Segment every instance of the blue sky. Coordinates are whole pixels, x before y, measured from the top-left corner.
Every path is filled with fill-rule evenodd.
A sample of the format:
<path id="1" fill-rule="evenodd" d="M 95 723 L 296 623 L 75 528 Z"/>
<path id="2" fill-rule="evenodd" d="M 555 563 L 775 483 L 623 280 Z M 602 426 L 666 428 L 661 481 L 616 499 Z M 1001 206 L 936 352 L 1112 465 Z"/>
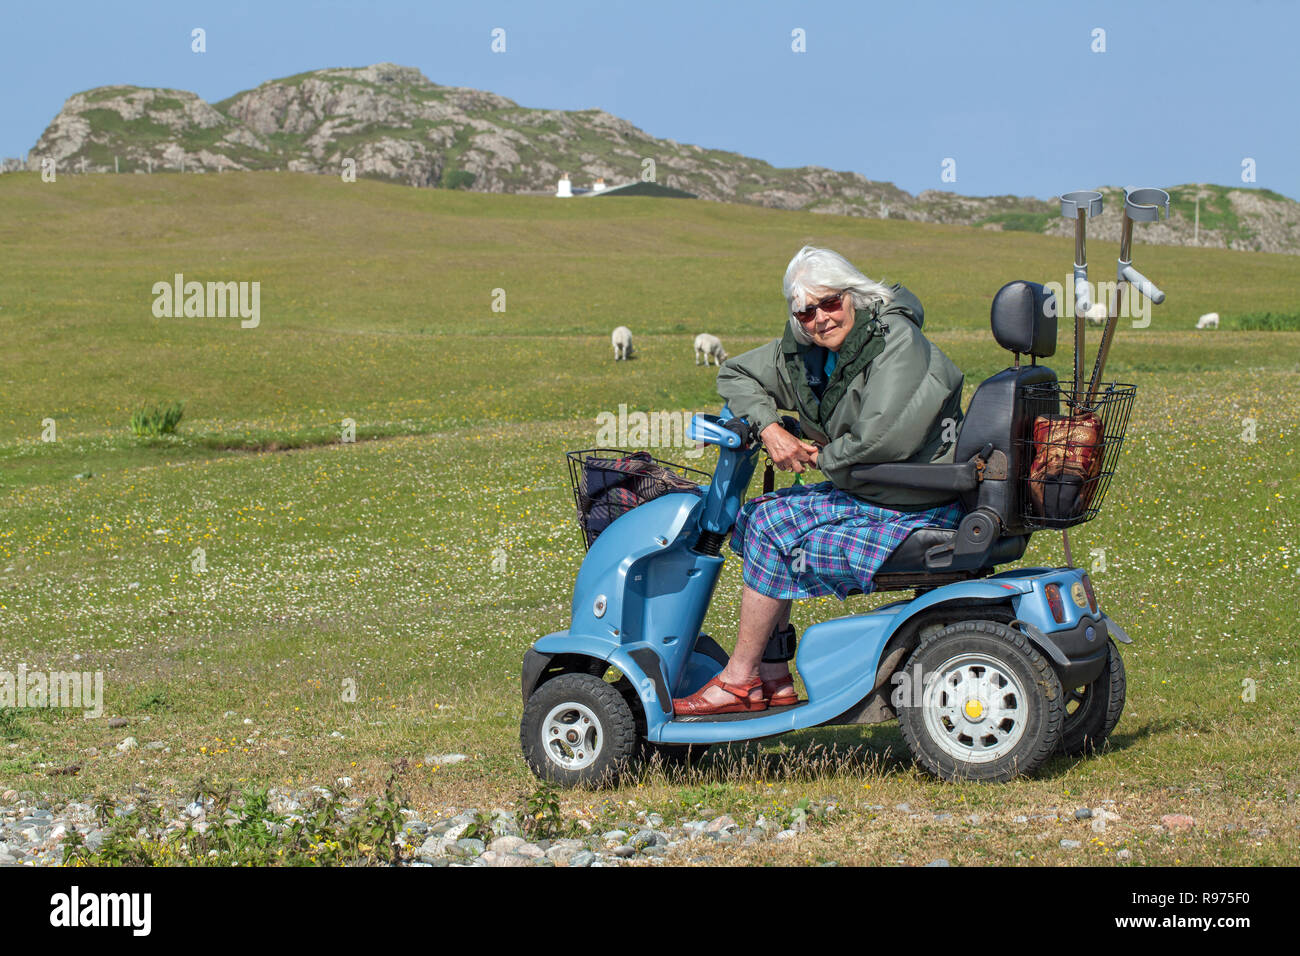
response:
<path id="1" fill-rule="evenodd" d="M 23 156 L 72 92 L 114 83 L 182 88 L 213 102 L 267 80 L 313 69 L 388 61 L 418 67 L 434 82 L 492 90 L 529 107 L 607 110 L 660 137 L 743 153 L 782 166 L 815 165 L 855 171 L 915 193 L 932 187 L 976 196 L 1008 193 L 1042 196 L 1101 185 L 1171 185 L 1194 181 L 1241 184 L 1243 159 L 1254 159 L 1257 185 L 1300 198 L 1300 4 L 1287 0 L 1088 2 L 698 2 L 614 3 L 568 2 L 259 2 L 21 3 L 5 0 L 0 37 L 0 156 Z M 190 30 L 206 29 L 207 52 L 191 53 Z M 491 52 L 491 31 L 506 30 L 506 53 Z M 956 182 L 942 182 L 943 160 L 955 159 Z M 806 53 L 791 51 L 794 29 L 804 30 Z M 1105 30 L 1105 52 L 1092 52 L 1096 29 Z"/>

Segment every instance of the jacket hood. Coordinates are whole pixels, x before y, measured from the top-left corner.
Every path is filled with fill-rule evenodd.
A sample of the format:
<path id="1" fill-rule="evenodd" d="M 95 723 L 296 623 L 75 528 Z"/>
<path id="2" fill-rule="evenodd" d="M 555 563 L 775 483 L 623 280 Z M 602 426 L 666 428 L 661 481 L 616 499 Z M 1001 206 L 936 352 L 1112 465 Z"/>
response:
<path id="1" fill-rule="evenodd" d="M 919 329 L 923 326 L 924 310 L 918 298 L 905 287 L 900 284 L 895 284 L 891 288 L 894 298 L 881 314 L 897 312 L 907 316 Z"/>

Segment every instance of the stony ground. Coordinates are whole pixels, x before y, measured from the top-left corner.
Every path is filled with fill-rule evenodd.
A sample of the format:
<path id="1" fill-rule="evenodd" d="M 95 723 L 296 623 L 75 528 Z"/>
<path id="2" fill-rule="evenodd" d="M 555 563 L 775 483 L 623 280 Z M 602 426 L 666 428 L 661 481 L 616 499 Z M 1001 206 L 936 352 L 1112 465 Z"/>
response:
<path id="1" fill-rule="evenodd" d="M 1094 863 L 1090 852 L 1110 839 L 1121 843 L 1116 824 L 1131 832 L 1134 820 L 1125 825 L 1116 800 L 1106 799 L 1097 807 L 1050 807 L 1041 812 L 1016 815 L 1005 822 L 980 813 L 958 814 L 917 809 L 909 803 L 854 805 L 848 809 L 831 800 L 803 801 L 790 812 L 736 816 L 697 804 L 693 813 L 674 822 L 632 800 L 619 804 L 618 815 L 566 815 L 566 826 L 577 836 L 527 840 L 517 812 L 503 808 L 443 807 L 433 811 L 402 808 L 403 823 L 395 841 L 403 865 L 414 867 L 692 865 L 773 862 L 776 854 L 803 841 L 818 842 L 860 816 L 898 830 L 948 828 L 954 850 L 1004 822 L 1040 848 L 1071 853 L 1081 851 Z M 240 814 L 228 807 L 218 811 L 213 798 L 168 800 L 142 793 L 107 810 L 83 801 L 54 802 L 35 793 L 10 790 L 0 793 L 0 866 L 62 866 L 69 834 L 75 830 L 91 852 L 99 850 L 117 819 L 148 803 L 161 814 L 164 839 L 192 827 L 201 834 L 220 823 L 232 827 Z M 315 799 L 332 791 L 316 786 L 307 790 L 269 789 L 269 809 L 284 822 L 267 826 L 274 833 L 299 820 Z M 1154 841 L 1179 842 L 1206 825 L 1189 815 L 1169 813 L 1138 827 Z M 891 860 L 898 865 L 949 866 L 949 858 L 929 853 Z M 1269 839 L 1269 827 L 1215 826 L 1222 837 L 1240 829 L 1242 838 Z M 1109 854 L 1113 863 L 1137 862 L 1128 846 L 1112 846 Z M 342 800 L 345 815 L 353 815 L 363 806 L 360 796 Z M 340 777 L 333 789 L 344 790 L 352 780 Z M 1029 851 L 1016 856 L 1032 862 Z"/>

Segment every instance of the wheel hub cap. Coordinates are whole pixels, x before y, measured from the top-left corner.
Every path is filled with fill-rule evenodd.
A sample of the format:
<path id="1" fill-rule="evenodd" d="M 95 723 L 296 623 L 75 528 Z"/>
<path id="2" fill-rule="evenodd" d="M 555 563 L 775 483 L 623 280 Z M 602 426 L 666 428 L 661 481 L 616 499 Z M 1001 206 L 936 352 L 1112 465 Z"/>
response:
<path id="1" fill-rule="evenodd" d="M 576 702 L 564 702 L 553 707 L 542 722 L 541 733 L 543 747 L 549 760 L 565 770 L 579 770 L 593 764 L 599 755 L 603 744 L 603 729 L 594 712 L 584 704 Z"/>
<path id="2" fill-rule="evenodd" d="M 925 727 L 930 737 L 948 755 L 963 763 L 986 763 L 1000 759 L 1016 746 L 1024 734 L 1029 714 L 1028 696 L 1014 673 L 1003 662 L 981 654 L 963 654 L 949 659 L 940 665 L 932 682 L 928 682 L 923 709 Z"/>

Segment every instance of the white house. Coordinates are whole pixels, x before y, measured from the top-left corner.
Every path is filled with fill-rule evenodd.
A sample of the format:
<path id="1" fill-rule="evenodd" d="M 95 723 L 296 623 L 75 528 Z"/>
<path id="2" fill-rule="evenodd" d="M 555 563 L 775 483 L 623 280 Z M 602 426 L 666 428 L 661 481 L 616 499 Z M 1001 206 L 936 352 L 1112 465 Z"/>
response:
<path id="1" fill-rule="evenodd" d="M 558 182 L 554 197 L 559 198 L 569 198 L 616 195 L 670 197 L 675 198 L 697 198 L 695 194 L 682 190 L 664 186 L 651 182 L 632 181 L 616 186 L 608 186 L 602 176 L 598 177 L 589 188 L 574 188 L 568 173 L 562 173 L 562 177 Z"/>

